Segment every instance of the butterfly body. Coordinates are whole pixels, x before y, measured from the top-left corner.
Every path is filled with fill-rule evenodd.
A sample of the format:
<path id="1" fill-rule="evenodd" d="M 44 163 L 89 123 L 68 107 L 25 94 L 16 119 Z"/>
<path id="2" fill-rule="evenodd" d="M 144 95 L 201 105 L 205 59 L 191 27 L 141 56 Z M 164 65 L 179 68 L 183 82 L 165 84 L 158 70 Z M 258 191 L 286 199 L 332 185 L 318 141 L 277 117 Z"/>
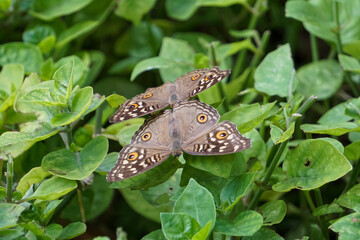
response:
<path id="1" fill-rule="evenodd" d="M 229 121 L 225 121 L 218 123 L 220 117 L 216 109 L 206 104 L 196 100 L 175 103 L 173 110 L 168 109 L 159 114 L 148 119 L 133 136 L 131 143 L 123 147 L 119 154 L 119 158 L 114 168 L 107 174 L 107 181 L 119 181 L 133 176 L 143 172 L 159 164 L 171 155 L 178 156 L 183 152 L 194 155 L 219 155 L 232 153 L 244 150 L 250 147 L 250 140 L 242 136 L 238 131 L 235 124 Z"/>
<path id="2" fill-rule="evenodd" d="M 140 94 L 125 102 L 114 115 L 110 117 L 109 121 L 112 123 L 118 122 L 133 118 L 139 117 L 162 109 L 170 105 L 172 106 L 179 102 L 183 101 L 194 96 L 212 86 L 227 76 L 230 72 L 230 70 L 221 71 L 217 66 L 211 69 L 199 69 L 186 74 L 176 79 L 174 83 L 168 82 L 158 87 L 152 88 L 148 88 L 145 93 Z"/>

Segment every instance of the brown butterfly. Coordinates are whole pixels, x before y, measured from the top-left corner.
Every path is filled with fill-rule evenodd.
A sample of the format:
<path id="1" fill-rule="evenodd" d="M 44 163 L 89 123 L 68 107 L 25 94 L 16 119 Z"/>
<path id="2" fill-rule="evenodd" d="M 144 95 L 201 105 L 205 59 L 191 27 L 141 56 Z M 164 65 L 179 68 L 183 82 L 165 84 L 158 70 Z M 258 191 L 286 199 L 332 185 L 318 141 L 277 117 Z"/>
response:
<path id="1" fill-rule="evenodd" d="M 208 105 L 197 100 L 190 100 L 177 103 L 172 110 L 168 109 L 159 114 L 148 119 L 132 138 L 131 143 L 123 147 L 119 154 L 118 160 L 114 168 L 108 174 L 106 179 L 110 182 L 119 181 L 136 175 L 146 171 L 161 163 L 171 155 L 178 156 L 183 152 L 194 155 L 218 155 L 234 153 L 247 149 L 251 146 L 251 141 L 240 134 L 235 124 L 229 121 L 225 121 L 218 123 L 220 117 L 216 109 Z"/>
<path id="2" fill-rule="evenodd" d="M 123 104 L 120 107 L 114 115 L 110 117 L 109 122 L 114 123 L 146 115 L 153 112 L 158 111 L 170 105 L 172 106 L 176 103 L 187 99 L 196 95 L 217 83 L 227 76 L 230 72 L 230 70 L 220 70 L 218 66 L 211 69 L 199 69 L 186 74 L 176 79 L 174 83 L 168 82 L 158 87 L 152 88 L 148 88 L 145 93 L 137 95 L 130 100 L 128 100 Z"/>

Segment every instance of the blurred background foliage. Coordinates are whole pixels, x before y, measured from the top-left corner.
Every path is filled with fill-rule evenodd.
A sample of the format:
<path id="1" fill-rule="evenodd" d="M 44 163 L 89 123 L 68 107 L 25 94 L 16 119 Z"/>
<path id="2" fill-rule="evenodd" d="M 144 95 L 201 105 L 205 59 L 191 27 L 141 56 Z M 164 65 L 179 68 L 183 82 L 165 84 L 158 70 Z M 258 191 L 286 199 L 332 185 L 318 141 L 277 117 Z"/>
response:
<path id="1" fill-rule="evenodd" d="M 93 92 L 105 97 L 115 93 L 130 98 L 150 87 L 158 86 L 194 69 L 218 65 L 223 69 L 232 68 L 232 73 L 225 90 L 228 102 L 233 104 L 263 101 L 263 96 L 254 91 L 239 96 L 238 93 L 248 88 L 254 89 L 254 78 L 255 70 L 265 55 L 281 45 L 289 43 L 295 69 L 299 69 L 296 77 L 309 76 L 304 66 L 320 59 L 333 58 L 338 53 L 346 53 L 352 56 L 350 60 L 343 56 L 343 62 L 359 59 L 359 3 L 355 1 L 345 1 L 343 11 L 350 15 L 340 14 L 341 21 L 347 22 L 339 46 L 336 19 L 328 19 L 329 12 L 333 12 L 334 0 L 312 1 L 312 6 L 299 6 L 306 1 L 284 1 L 244 0 L 88 0 L 0 0 L 0 66 L 14 62 L 23 64 L 25 74 L 36 72 L 43 81 L 51 79 L 55 71 L 70 60 L 74 62 L 74 84 L 81 87 L 92 86 Z M 151 192 L 128 194 L 129 190 L 113 191 L 102 175 L 95 174 L 94 183 L 82 193 L 87 219 L 87 232 L 78 239 L 87 239 L 102 235 L 114 238 L 117 226 L 122 226 L 129 239 L 138 239 L 161 227 L 151 213 L 143 211 L 141 199 L 145 198 L 159 207 L 153 211 L 168 210 L 169 206 L 159 204 Z M 327 89 L 316 88 L 319 99 L 326 101 L 314 104 L 314 111 L 307 115 L 304 122 L 315 123 L 326 110 L 352 95 L 359 96 L 356 89 L 341 84 L 343 73 L 337 61 L 326 61 L 316 68 L 332 69 L 335 83 Z M 34 144 L 25 152 L 19 153 L 15 162 L 15 181 L 36 166 L 40 166 L 42 157 L 62 146 L 60 135 L 56 135 Z M 143 119 L 133 120 L 130 130 L 124 126 L 110 127 L 106 120 L 115 110 L 105 106 L 103 122 L 108 139 L 119 140 L 122 145 L 127 143 L 136 129 L 142 124 Z M 94 121 L 94 114 L 85 117 L 74 132 L 74 141 L 77 147 L 82 147 L 91 140 L 94 127 L 90 123 Z M 68 197 L 70 202 L 61 214 L 59 222 L 66 224 L 81 219 L 76 198 Z M 17 124 L 16 115 L 10 107 L 1 117 L 2 133 Z M 199 97 L 211 105 L 225 100 L 211 91 Z M 278 228 L 278 233 L 283 234 L 294 227 L 298 220 L 290 216 L 286 222 Z M 310 90 L 314 86 L 300 83 L 296 91 L 306 97 L 315 94 Z M 121 148 L 117 141 L 109 141 L 109 152 L 118 152 Z M 288 201 L 298 202 L 297 195 L 289 194 Z M 116 159 L 116 153 L 107 157 L 112 164 Z M 276 100 L 287 95 L 272 96 Z M 218 109 L 222 113 L 229 111 L 225 108 Z M 107 168 L 101 165 L 97 172 Z M 177 185 L 169 190 L 176 192 Z M 353 72 L 360 70 L 354 66 Z M 27 121 L 34 116 L 28 115 Z M 299 9 L 306 9 L 305 14 Z M 357 83 L 356 75 L 353 79 Z"/>

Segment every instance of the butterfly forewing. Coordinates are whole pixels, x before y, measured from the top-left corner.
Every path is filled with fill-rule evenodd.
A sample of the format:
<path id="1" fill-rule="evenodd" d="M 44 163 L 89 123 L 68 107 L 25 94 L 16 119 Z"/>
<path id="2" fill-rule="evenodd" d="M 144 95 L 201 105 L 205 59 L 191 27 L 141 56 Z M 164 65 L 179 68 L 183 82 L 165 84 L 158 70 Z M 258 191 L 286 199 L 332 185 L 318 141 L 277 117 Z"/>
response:
<path id="1" fill-rule="evenodd" d="M 122 104 L 119 109 L 115 113 L 115 114 L 110 117 L 109 122 L 113 123 L 120 122 L 126 120 L 143 116 L 148 114 L 154 112 L 161 110 L 169 105 L 169 93 L 173 84 L 167 83 L 155 88 L 148 88 L 145 93 L 140 94 Z"/>
<path id="2" fill-rule="evenodd" d="M 138 146 L 127 145 L 120 151 L 118 160 L 114 168 L 109 171 L 107 175 L 107 181 L 111 182 L 123 180 L 134 176 L 144 172 L 152 168 L 161 163 L 169 157 L 171 153 L 170 151 L 164 151 L 154 148 L 145 148 Z"/>
<path id="3" fill-rule="evenodd" d="M 209 130 L 209 131 L 198 136 L 195 136 L 184 143 L 182 150 L 187 153 L 194 155 L 220 155 L 232 153 L 242 151 L 249 148 L 251 145 L 251 140 L 241 135 L 237 129 L 236 125 L 229 121 L 224 121 L 219 123 L 218 123 Z"/>
<path id="4" fill-rule="evenodd" d="M 201 69 L 193 71 L 175 80 L 176 87 L 178 96 L 180 100 L 185 100 L 196 95 L 201 92 L 209 88 L 217 83 L 227 76 L 231 71 L 229 70 L 220 70 L 217 66 L 210 69 Z"/>

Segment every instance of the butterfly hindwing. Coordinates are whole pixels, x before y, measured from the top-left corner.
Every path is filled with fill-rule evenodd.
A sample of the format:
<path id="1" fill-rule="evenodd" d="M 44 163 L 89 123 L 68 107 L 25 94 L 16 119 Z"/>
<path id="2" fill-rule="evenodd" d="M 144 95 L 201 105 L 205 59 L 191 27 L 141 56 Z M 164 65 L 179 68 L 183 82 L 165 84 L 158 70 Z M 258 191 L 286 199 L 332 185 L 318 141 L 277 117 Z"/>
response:
<path id="1" fill-rule="evenodd" d="M 140 146 L 134 146 L 131 144 L 127 145 L 120 151 L 118 160 L 114 168 L 109 171 L 107 175 L 107 181 L 111 182 L 123 180 L 134 176 L 144 172 L 152 168 L 161 163 L 165 160 L 171 155 L 170 151 L 160 151 L 157 149 L 138 147 Z"/>
<path id="2" fill-rule="evenodd" d="M 145 93 L 137 95 L 131 99 L 122 104 L 118 110 L 109 118 L 109 122 L 112 123 L 120 122 L 126 120 L 143 116 L 148 114 L 154 112 L 158 111 L 168 106 L 169 104 L 170 88 L 171 90 L 172 85 L 171 83 L 167 83 L 155 88 L 148 88 Z"/>
<path id="3" fill-rule="evenodd" d="M 229 121 L 223 121 L 215 125 L 207 132 L 193 139 L 189 139 L 186 143 L 185 141 L 182 150 L 185 152 L 194 155 L 220 155 L 238 152 L 247 149 L 251 146 L 251 140 L 241 135 L 237 129 L 236 125 Z"/>

